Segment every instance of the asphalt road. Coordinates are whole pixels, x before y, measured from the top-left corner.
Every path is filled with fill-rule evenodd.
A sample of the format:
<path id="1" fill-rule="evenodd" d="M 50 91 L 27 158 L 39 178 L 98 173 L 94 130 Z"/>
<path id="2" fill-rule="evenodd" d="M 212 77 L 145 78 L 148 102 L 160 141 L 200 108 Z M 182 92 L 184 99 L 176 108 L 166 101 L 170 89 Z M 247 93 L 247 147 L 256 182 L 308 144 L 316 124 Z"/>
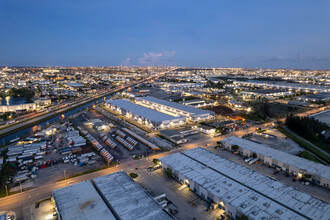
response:
<path id="1" fill-rule="evenodd" d="M 197 142 L 186 144 L 180 147 L 167 152 L 163 152 L 156 154 L 150 156 L 143 159 L 138 160 L 134 160 L 130 158 L 121 161 L 120 165 L 88 174 L 53 183 L 51 184 L 43 185 L 34 189 L 33 189 L 5 197 L 0 199 L 0 211 L 15 211 L 18 219 L 29 219 L 29 212 L 27 207 L 29 207 L 38 201 L 51 196 L 51 192 L 56 189 L 87 180 L 90 180 L 94 178 L 122 170 L 129 172 L 135 170 L 135 168 L 142 169 L 146 168 L 153 165 L 152 159 L 164 157 L 175 153 L 194 148 L 198 146 L 204 146 L 206 145 L 211 146 L 215 145 L 217 141 L 234 135 L 239 136 L 255 131 L 256 127 L 250 127 L 252 128 L 237 131 L 226 135 L 215 138 L 212 138 L 208 141 Z M 23 218 L 23 214 L 25 215 Z"/>
<path id="2" fill-rule="evenodd" d="M 0 130 L 0 137 L 6 135 L 7 135 L 12 131 L 19 129 L 23 127 L 33 125 L 41 120 L 42 120 L 49 117 L 55 116 L 70 110 L 71 109 L 88 103 L 92 101 L 100 99 L 105 96 L 109 95 L 118 91 L 129 87 L 140 83 L 145 81 L 150 80 L 150 78 L 146 78 L 148 79 L 141 80 L 117 89 L 103 93 L 92 98 L 89 98 L 84 100 L 80 100 L 65 107 L 43 114 L 39 116 L 34 117 L 31 119 L 23 122 L 19 122 L 16 124 L 4 129 Z"/>

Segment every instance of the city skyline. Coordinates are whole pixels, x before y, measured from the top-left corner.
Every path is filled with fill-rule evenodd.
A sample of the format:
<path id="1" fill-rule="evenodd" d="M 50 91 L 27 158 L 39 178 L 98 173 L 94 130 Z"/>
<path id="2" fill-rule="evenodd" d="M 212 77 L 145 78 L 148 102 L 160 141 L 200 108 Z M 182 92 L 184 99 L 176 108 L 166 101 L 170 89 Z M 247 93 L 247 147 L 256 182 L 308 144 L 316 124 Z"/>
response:
<path id="1" fill-rule="evenodd" d="M 61 1 L 52 2 L 36 1 L 20 1 L 10 2 L 0 2 L 0 23 L 2 27 L 0 57 L 0 66 L 118 66 L 122 65 L 135 66 L 184 66 L 221 67 L 309 69 L 330 69 L 329 39 L 330 35 L 329 14 L 330 3 L 326 1 L 320 1 L 316 4 L 308 1 L 279 1 L 272 3 L 259 1 L 249 2 L 240 1 L 236 2 L 212 1 L 205 4 L 195 1 L 166 2 L 152 1 L 137 2 L 131 1 L 127 3 L 103 1 L 94 2 L 88 1 L 71 2 Z"/>

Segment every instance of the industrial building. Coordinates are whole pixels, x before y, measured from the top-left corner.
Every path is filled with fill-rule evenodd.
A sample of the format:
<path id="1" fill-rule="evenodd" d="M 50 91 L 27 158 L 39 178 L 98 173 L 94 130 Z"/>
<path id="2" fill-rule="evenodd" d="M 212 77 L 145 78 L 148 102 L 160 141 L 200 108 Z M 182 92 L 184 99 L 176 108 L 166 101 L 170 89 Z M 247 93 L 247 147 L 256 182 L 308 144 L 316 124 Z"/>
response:
<path id="1" fill-rule="evenodd" d="M 233 84 L 236 86 L 253 87 L 257 88 L 272 89 L 280 89 L 292 91 L 314 92 L 321 93 L 327 93 L 330 91 L 330 87 L 328 86 L 316 85 L 312 84 L 300 83 L 290 83 L 279 81 L 267 81 L 257 80 L 241 81 L 233 80 Z"/>
<path id="2" fill-rule="evenodd" d="M 186 117 L 189 121 L 203 121 L 207 120 L 214 119 L 215 115 L 215 113 L 211 111 L 205 110 L 200 109 L 185 105 L 156 98 L 151 96 L 146 96 L 148 97 L 139 97 L 135 99 L 137 104 L 145 106 L 170 115 L 178 116 L 182 116 Z"/>
<path id="3" fill-rule="evenodd" d="M 214 206 L 224 210 L 231 218 L 236 218 L 244 214 L 250 219 L 311 219 L 328 220 L 330 213 L 330 205 L 323 201 L 268 177 L 255 171 L 221 157 L 202 148 L 198 147 L 190 150 L 164 157 L 159 159 L 162 165 L 162 170 L 170 174 L 178 181 L 186 185 L 202 198 L 210 202 Z"/>
<path id="4" fill-rule="evenodd" d="M 243 97 L 250 97 L 252 98 L 261 97 L 269 99 L 272 99 L 281 97 L 285 96 L 292 95 L 292 92 L 290 91 L 281 90 L 267 89 L 258 89 L 256 90 L 246 91 L 242 91 L 241 93 Z"/>
<path id="5" fill-rule="evenodd" d="M 226 149 L 231 149 L 231 146 L 235 145 L 239 145 L 239 154 L 246 156 L 251 156 L 254 152 L 260 160 L 261 160 L 267 165 L 280 168 L 301 178 L 305 174 L 311 175 L 311 182 L 322 186 L 326 188 L 330 188 L 330 167 L 321 164 L 281 151 L 271 148 L 266 145 L 240 138 L 234 136 L 225 139 L 221 141 Z"/>
<path id="6" fill-rule="evenodd" d="M 330 101 L 330 93 L 320 93 L 316 94 L 311 94 L 299 97 L 298 96 L 298 100 L 300 100 L 306 102 L 326 102 Z"/>
<path id="7" fill-rule="evenodd" d="M 106 131 L 110 130 L 110 128 L 109 124 L 105 123 L 105 122 L 99 119 L 91 119 L 90 121 L 84 122 L 84 125 L 91 127 L 92 127 L 96 130 L 101 131 Z"/>
<path id="8" fill-rule="evenodd" d="M 75 219 L 84 220 L 94 219 L 101 220 L 133 220 L 137 219 L 142 220 L 154 220 L 152 219 L 164 220 L 175 219 L 169 214 L 148 194 L 132 179 L 123 171 L 118 172 L 96 178 L 92 182 L 86 181 L 55 190 L 52 193 L 52 197 L 59 220 L 71 220 Z"/>
<path id="9" fill-rule="evenodd" d="M 18 112 L 16 113 L 23 112 L 27 112 L 44 109 L 46 106 L 50 106 L 51 104 L 51 99 L 39 99 L 41 98 L 37 99 L 32 103 L 27 103 L 11 105 L 0 105 L 0 113 L 13 112 Z"/>
<path id="10" fill-rule="evenodd" d="M 326 123 L 330 128 L 330 110 L 326 110 L 326 111 L 319 112 L 315 114 L 308 116 L 311 117 L 312 117 L 320 121 L 321 122 Z"/>
<path id="11" fill-rule="evenodd" d="M 96 188 L 108 206 L 111 207 L 112 212 L 118 220 L 119 219 L 128 220 L 132 219 L 147 220 L 157 219 L 162 220 L 167 220 L 174 219 L 148 194 L 132 179 L 123 171 L 118 172 L 114 173 L 93 179 L 94 184 Z"/>
<path id="12" fill-rule="evenodd" d="M 52 197 L 54 201 L 56 211 L 58 214 L 58 220 L 70 220 L 75 219 L 86 220 L 90 219 L 111 220 L 116 220 L 116 219 L 94 187 L 90 181 L 85 181 L 79 183 L 62 188 L 52 191 Z"/>
<path id="13" fill-rule="evenodd" d="M 36 103 L 28 103 L 24 104 L 10 105 L 1 105 L 0 108 L 0 113 L 11 112 L 29 111 L 33 111 L 38 109 Z"/>
<path id="14" fill-rule="evenodd" d="M 143 106 L 133 103 L 126 99 L 119 99 L 115 100 L 106 100 L 106 106 L 112 110 L 117 112 L 141 124 L 154 129 L 162 129 L 174 127 L 184 125 L 186 121 L 184 116 L 174 116 L 163 113 Z"/>

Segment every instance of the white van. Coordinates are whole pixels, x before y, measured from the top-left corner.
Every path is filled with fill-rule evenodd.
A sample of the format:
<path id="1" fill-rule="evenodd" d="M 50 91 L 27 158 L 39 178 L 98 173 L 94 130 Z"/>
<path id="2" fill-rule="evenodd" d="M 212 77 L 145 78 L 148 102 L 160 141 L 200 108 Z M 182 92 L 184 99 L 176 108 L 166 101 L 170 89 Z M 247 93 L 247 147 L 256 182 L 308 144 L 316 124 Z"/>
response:
<path id="1" fill-rule="evenodd" d="M 250 165 L 251 165 L 255 163 L 258 159 L 259 158 L 254 158 L 247 163 Z"/>
<path id="2" fill-rule="evenodd" d="M 246 158 L 245 161 L 247 163 L 253 159 L 255 158 L 251 157 L 250 158 Z"/>

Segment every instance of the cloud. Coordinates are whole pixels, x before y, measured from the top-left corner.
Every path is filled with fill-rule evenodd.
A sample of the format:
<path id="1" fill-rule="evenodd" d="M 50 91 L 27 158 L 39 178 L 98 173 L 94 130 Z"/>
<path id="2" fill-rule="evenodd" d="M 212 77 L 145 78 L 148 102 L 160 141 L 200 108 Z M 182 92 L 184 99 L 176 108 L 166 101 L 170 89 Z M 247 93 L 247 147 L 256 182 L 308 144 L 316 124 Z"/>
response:
<path id="1" fill-rule="evenodd" d="M 328 62 L 330 61 L 330 57 L 326 57 L 314 56 L 309 56 L 299 55 L 296 59 L 298 60 L 296 61 L 301 61 L 316 62 L 314 61 L 319 62 Z"/>
<path id="2" fill-rule="evenodd" d="M 131 59 L 130 58 L 126 58 L 123 62 L 122 60 L 122 65 L 124 65 L 128 66 L 130 63 Z"/>
<path id="3" fill-rule="evenodd" d="M 297 62 L 329 62 L 330 60 L 330 58 L 328 57 L 310 56 L 299 55 L 295 57 L 285 57 L 281 55 L 277 55 L 277 56 L 266 59 L 261 60 L 261 62 Z"/>
<path id="4" fill-rule="evenodd" d="M 171 57 L 175 56 L 176 52 L 175 51 L 172 51 L 168 52 L 162 52 L 156 53 L 154 52 L 144 53 L 143 56 L 138 58 L 138 63 L 144 65 L 149 65 L 164 64 L 172 61 Z"/>

